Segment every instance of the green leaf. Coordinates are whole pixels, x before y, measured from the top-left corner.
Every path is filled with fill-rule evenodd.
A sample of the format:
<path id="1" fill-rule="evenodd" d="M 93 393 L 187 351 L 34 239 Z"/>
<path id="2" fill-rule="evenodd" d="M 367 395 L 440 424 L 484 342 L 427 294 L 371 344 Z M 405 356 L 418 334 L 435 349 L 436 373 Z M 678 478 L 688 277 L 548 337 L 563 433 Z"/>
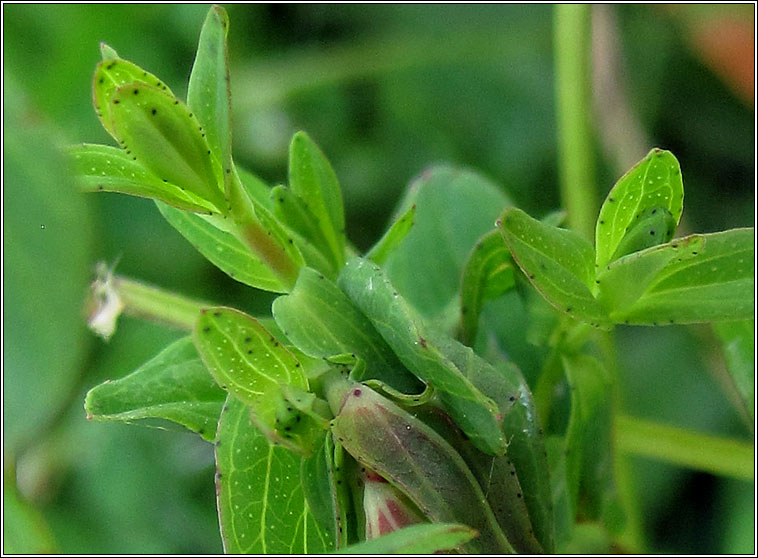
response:
<path id="1" fill-rule="evenodd" d="M 219 422 L 216 446 L 216 461 L 217 467 L 216 484 L 220 526 L 225 554 L 287 554 L 324 553 L 334 550 L 335 542 L 329 532 L 322 529 L 316 520 L 303 492 L 300 474 L 301 458 L 287 449 L 269 444 L 266 437 L 251 424 L 249 410 L 241 401 L 229 396 Z"/>
<path id="2" fill-rule="evenodd" d="M 85 398 L 85 409 L 88 419 L 104 421 L 118 421 L 129 422 L 142 419 L 165 419 L 179 424 L 201 435 L 206 441 L 214 441 L 216 433 L 216 427 L 226 394 L 216 385 L 200 359 L 190 337 L 185 337 L 173 343 L 129 375 L 118 380 L 106 382 L 90 390 Z"/>
<path id="3" fill-rule="evenodd" d="M 407 371 L 371 323 L 353 304 L 338 287 L 323 275 L 309 268 L 303 268 L 293 291 L 288 295 L 277 298 L 272 305 L 273 316 L 285 334 L 298 348 L 309 356 L 322 358 L 345 354 L 351 354 L 361 359 L 366 365 L 365 372 L 355 380 L 378 379 L 405 393 L 418 393 L 420 385 Z"/>
<path id="4" fill-rule="evenodd" d="M 657 273 L 644 292 L 632 305 L 613 316 L 615 321 L 634 324 L 651 325 L 674 323 L 682 324 L 714 321 L 749 320 L 754 314 L 754 228 L 743 228 L 702 235 L 704 245 L 698 250 L 693 250 L 689 258 L 676 258 Z"/>
<path id="5" fill-rule="evenodd" d="M 657 206 L 647 208 L 638 214 L 619 244 L 610 261 L 615 261 L 623 256 L 644 250 L 644 249 L 669 242 L 673 237 L 676 228 L 676 224 L 670 211 L 664 207 Z"/>
<path id="6" fill-rule="evenodd" d="M 54 536 L 47 522 L 38 509 L 20 495 L 14 484 L 15 479 L 6 479 L 3 485 L 3 554 L 53 554 L 59 552 Z"/>
<path id="7" fill-rule="evenodd" d="M 570 501 L 574 516 L 580 508 L 581 515 L 590 519 L 598 519 L 601 515 L 603 505 L 609 491 L 612 487 L 612 458 L 611 454 L 612 440 L 611 430 L 612 412 L 612 401 L 609 378 L 605 369 L 599 361 L 590 355 L 579 354 L 563 357 L 563 365 L 571 391 L 571 409 L 565 439 L 566 465 L 566 475 Z"/>
<path id="8" fill-rule="evenodd" d="M 505 441 L 500 428 L 501 413 L 494 401 L 482 393 L 450 359 L 435 345 L 434 332 L 427 331 L 421 319 L 395 290 L 379 267 L 363 258 L 353 258 L 347 262 L 339 276 L 338 283 L 352 301 L 372 323 L 400 360 L 412 373 L 435 389 L 445 409 L 478 448 L 487 453 L 493 454 L 504 453 Z"/>
<path id="9" fill-rule="evenodd" d="M 478 331 L 479 318 L 483 304 L 488 300 L 500 296 L 515 285 L 513 262 L 500 234 L 497 230 L 493 230 L 482 237 L 471 252 L 463 270 L 461 285 L 461 339 L 465 345 L 473 345 Z"/>
<path id="10" fill-rule="evenodd" d="M 382 237 L 369 251 L 365 256 L 379 265 L 383 265 L 387 258 L 402 242 L 410 231 L 414 224 L 416 208 L 415 204 L 396 220 Z"/>
<path id="11" fill-rule="evenodd" d="M 173 96 L 171 90 L 157 77 L 129 61 L 119 58 L 115 50 L 101 42 L 101 49 L 103 60 L 97 65 L 93 79 L 93 98 L 95 110 L 102 125 L 114 139 L 119 140 L 113 125 L 111 110 L 113 106 L 113 97 L 119 87 L 128 84 L 142 83 L 159 89 Z"/>
<path id="12" fill-rule="evenodd" d="M 205 200 L 173 184 L 164 182 L 137 162 L 123 150 L 109 146 L 88 144 L 82 144 L 69 150 L 73 160 L 74 171 L 81 188 L 86 192 L 108 191 L 155 199 L 180 209 L 211 214 L 215 208 Z"/>
<path id="13" fill-rule="evenodd" d="M 225 191 L 228 195 L 228 182 L 230 178 L 232 162 L 230 77 L 229 73 L 227 47 L 227 36 L 229 25 L 229 19 L 225 10 L 219 6 L 212 6 L 208 13 L 201 31 L 196 57 L 189 80 L 187 103 L 205 130 L 206 140 L 211 151 L 219 161 L 224 172 Z"/>
<path id="14" fill-rule="evenodd" d="M 273 292 L 286 292 L 286 288 L 267 266 L 232 234 L 222 230 L 199 215 L 188 213 L 169 206 L 160 202 L 155 202 L 159 210 L 166 220 L 200 252 L 203 256 L 233 279 L 250 286 Z"/>
<path id="15" fill-rule="evenodd" d="M 457 314 L 461 274 L 469 254 L 479 238 L 490 230 L 502 209 L 511 204 L 498 186 L 480 175 L 464 169 L 436 165 L 424 171 L 410 186 L 396 213 L 398 217 L 416 205 L 415 223 L 405 239 L 388 257 L 384 266 L 393 285 L 425 318 L 435 318 L 449 307 L 455 307 Z"/>
<path id="16" fill-rule="evenodd" d="M 343 534 L 344 510 L 340 506 L 334 469 L 334 448 L 331 431 L 323 435 L 312 456 L 303 459 L 301 466 L 301 485 L 309 507 L 318 523 L 324 532 L 328 533 L 331 539 L 337 542 L 336 547 L 344 546 L 342 539 Z"/>
<path id="17" fill-rule="evenodd" d="M 220 185 L 221 170 L 208 146 L 203 129 L 189 108 L 173 96 L 155 87 L 142 83 L 131 83 L 117 88 L 109 101 L 111 117 L 116 137 L 121 145 L 134 160 L 139 162 L 160 178 L 192 193 L 210 202 L 222 213 L 227 213 L 227 204 Z"/>
<path id="18" fill-rule="evenodd" d="M 352 545 L 340 550 L 336 554 L 369 554 L 378 555 L 401 554 L 434 554 L 446 551 L 453 551 L 458 547 L 472 540 L 477 534 L 475 530 L 463 525 L 457 524 L 439 523 L 437 524 L 427 524 L 413 525 L 377 538 Z"/>
<path id="19" fill-rule="evenodd" d="M 292 191 L 304 201 L 305 207 L 312 212 L 330 248 L 330 257 L 335 265 L 335 269 L 339 269 L 344 262 L 345 226 L 342 197 L 338 180 L 330 164 L 322 152 L 306 133 L 301 131 L 294 135 L 290 146 L 289 169 L 289 180 Z"/>
<path id="20" fill-rule="evenodd" d="M 348 384 L 344 394 L 336 398 L 341 406 L 333 424 L 332 430 L 339 443 L 357 460 L 375 471 L 404 493 L 432 522 L 440 523 L 449 522 L 463 523 L 478 530 L 479 537 L 465 545 L 464 550 L 470 553 L 512 553 L 513 549 L 499 527 L 481 489 L 460 455 L 438 434 L 419 420 L 367 387 L 359 384 Z"/>
<path id="21" fill-rule="evenodd" d="M 539 292 L 558 310 L 573 317 L 589 323 L 595 327 L 608 327 L 608 317 L 593 296 L 594 280 L 593 250 L 591 245 L 575 232 L 550 226 L 533 219 L 520 209 L 512 208 L 505 211 L 498 222 L 504 239 L 516 262 Z"/>
<path id="22" fill-rule="evenodd" d="M 596 225 L 596 266 L 601 268 L 608 264 L 639 215 L 649 208 L 662 207 L 670 211 L 674 223 L 678 224 L 683 209 L 683 187 L 680 166 L 673 154 L 668 151 L 655 148 L 621 178 L 611 190 L 601 208 Z"/>
<path id="23" fill-rule="evenodd" d="M 323 419 L 319 420 L 316 412 L 308 411 L 314 405 L 315 395 L 307 393 L 308 384 L 300 364 L 295 357 L 258 322 L 252 317 L 233 309 L 217 307 L 204 310 L 197 322 L 193 334 L 195 345 L 204 363 L 220 387 L 251 407 L 253 420 L 266 436 L 290 449 L 310 454 L 321 429 L 326 426 Z"/>
<path id="24" fill-rule="evenodd" d="M 754 422 L 755 362 L 755 345 L 754 319 L 739 321 L 723 322 L 714 324 L 714 329 L 723 346 L 727 366 L 735 386 L 742 400 L 745 409 Z"/>

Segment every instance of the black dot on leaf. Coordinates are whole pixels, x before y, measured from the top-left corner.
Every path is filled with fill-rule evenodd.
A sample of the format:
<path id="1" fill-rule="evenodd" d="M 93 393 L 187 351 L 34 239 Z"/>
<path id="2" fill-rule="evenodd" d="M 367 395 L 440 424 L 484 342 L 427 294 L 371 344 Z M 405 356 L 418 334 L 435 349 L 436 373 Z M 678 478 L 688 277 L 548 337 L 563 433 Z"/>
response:
<path id="1" fill-rule="evenodd" d="M 203 331 L 207 333 L 208 332 L 210 331 L 210 326 L 205 326 L 203 329 Z"/>
<path id="2" fill-rule="evenodd" d="M 156 115 L 157 111 L 154 107 L 151 112 L 153 114 L 151 115 Z"/>

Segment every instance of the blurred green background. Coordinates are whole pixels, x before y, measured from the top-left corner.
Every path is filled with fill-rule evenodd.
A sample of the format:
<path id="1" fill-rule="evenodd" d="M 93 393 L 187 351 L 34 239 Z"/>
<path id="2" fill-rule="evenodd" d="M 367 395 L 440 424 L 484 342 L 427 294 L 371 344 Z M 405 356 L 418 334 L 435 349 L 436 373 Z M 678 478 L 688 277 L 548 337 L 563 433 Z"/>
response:
<path id="1" fill-rule="evenodd" d="M 239 285 L 209 264 L 161 218 L 151 201 L 110 194 L 86 196 L 75 191 L 57 147 L 75 142 L 113 143 L 100 126 L 91 103 L 91 81 L 101 41 L 160 77 L 183 98 L 207 5 L 59 5 L 3 4 L 3 344 L 4 547 L 6 551 L 81 553 L 220 553 L 215 506 L 212 447 L 187 433 L 87 421 L 82 407 L 85 391 L 103 380 L 125 376 L 182 333 L 124 317 L 109 344 L 86 331 L 83 305 L 96 261 L 118 261 L 118 272 L 189 295 L 265 313 L 272 296 Z M 288 140 L 296 129 L 306 129 L 331 159 L 344 190 L 349 236 L 359 248 L 367 248 L 381 233 L 407 183 L 430 164 L 444 161 L 477 169 L 503 187 L 517 204 L 537 217 L 558 207 L 551 8 L 543 5 L 275 5 L 229 5 L 235 160 L 273 183 L 285 182 Z M 754 6 L 617 6 L 594 6 L 598 196 L 604 196 L 617 177 L 655 145 L 672 150 L 682 165 L 686 195 L 682 234 L 755 225 L 753 45 Z M 747 440 L 754 437 L 722 388 L 724 359 L 708 327 L 619 328 L 617 338 L 626 412 L 647 419 Z M 754 485 L 635 458 L 633 463 L 650 551 L 682 553 L 754 552 Z"/>

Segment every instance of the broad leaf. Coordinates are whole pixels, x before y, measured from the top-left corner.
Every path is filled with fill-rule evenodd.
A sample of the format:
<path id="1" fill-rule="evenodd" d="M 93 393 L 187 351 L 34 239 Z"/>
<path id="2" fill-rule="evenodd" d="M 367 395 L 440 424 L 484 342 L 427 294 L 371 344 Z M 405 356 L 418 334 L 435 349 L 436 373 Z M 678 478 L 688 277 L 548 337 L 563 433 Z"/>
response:
<path id="1" fill-rule="evenodd" d="M 680 166 L 675 157 L 669 152 L 655 148 L 643 159 L 622 177 L 611 190 L 601 208 L 596 225 L 596 266 L 601 268 L 608 264 L 624 238 L 632 229 L 637 217 L 649 208 L 662 207 L 669 211 L 674 224 L 678 224 L 683 209 L 683 187 Z"/>
<path id="2" fill-rule="evenodd" d="M 344 261 L 345 233 L 345 224 L 342 197 L 338 180 L 330 164 L 322 152 L 305 132 L 299 132 L 294 135 L 290 146 L 289 167 L 289 180 L 291 189 L 304 203 L 306 208 L 312 212 L 330 248 L 330 256 L 335 265 L 335 269 L 339 269 Z"/>
<path id="3" fill-rule="evenodd" d="M 728 368 L 735 386 L 742 400 L 745 409 L 754 422 L 755 363 L 755 342 L 754 319 L 738 321 L 733 321 L 714 324 L 714 329 L 722 344 Z"/>
<path id="4" fill-rule="evenodd" d="M 353 304 L 337 286 L 324 276 L 310 268 L 303 268 L 293 291 L 289 295 L 276 298 L 272 307 L 274 318 L 285 334 L 300 350 L 312 357 L 331 357 L 344 354 L 353 354 L 365 363 L 365 373 L 353 379 L 360 381 L 366 379 L 379 379 L 406 393 L 417 393 L 420 388 L 419 383 L 407 371 L 371 323 Z"/>
<path id="5" fill-rule="evenodd" d="M 231 108 L 230 81 L 226 40 L 229 26 L 229 20 L 225 10 L 219 6 L 213 6 L 208 13 L 201 32 L 196 57 L 189 80 L 187 103 L 203 127 L 208 145 L 220 163 L 224 172 L 224 184 L 230 179 L 232 162 L 231 143 Z M 224 190 L 228 192 L 228 185 Z"/>
<path id="6" fill-rule="evenodd" d="M 378 266 L 362 258 L 353 258 L 347 262 L 339 277 L 339 285 L 353 302 L 371 322 L 406 367 L 420 379 L 430 384 L 436 390 L 445 409 L 478 448 L 487 453 L 494 454 L 503 453 L 505 449 L 505 440 L 500 428 L 501 413 L 494 401 L 482 393 L 462 371 L 436 346 L 431 332 L 427 332 L 420 318 L 396 291 Z"/>
<path id="7" fill-rule="evenodd" d="M 465 345 L 473 345 L 478 329 L 480 315 L 483 304 L 488 300 L 500 296 L 515 285 L 513 262 L 508 249 L 497 230 L 493 230 L 482 237 L 471 252 L 464 268 L 461 285 L 461 339 Z"/>
<path id="8" fill-rule="evenodd" d="M 519 209 L 512 208 L 505 211 L 498 222 L 504 239 L 516 262 L 539 292 L 556 308 L 560 311 L 597 327 L 608 327 L 608 317 L 592 294 L 594 284 L 593 247 L 580 236 L 572 231 L 550 226 L 535 220 Z"/>
<path id="9" fill-rule="evenodd" d="M 608 493 L 612 488 L 612 458 L 611 454 L 612 436 L 612 400 L 609 381 L 606 370 L 599 361 L 590 355 L 579 354 L 563 357 L 563 365 L 571 391 L 571 410 L 565 440 L 567 486 L 573 514 L 580 510 L 582 516 L 592 519 L 599 519 L 603 505 Z"/>
<path id="10" fill-rule="evenodd" d="M 235 280 L 250 286 L 273 292 L 284 292 L 288 290 L 266 265 L 233 235 L 220 229 L 200 216 L 179 210 L 160 202 L 156 203 L 161 213 L 172 226 L 183 236 L 204 256 L 212 263 Z"/>
<path id="11" fill-rule="evenodd" d="M 245 404 L 230 396 L 227 401 L 219 422 L 215 453 L 217 468 L 216 482 L 217 500 L 224 551 L 230 554 L 290 554 L 323 553 L 333 551 L 336 543 L 330 533 L 322 528 L 316 520 L 303 492 L 300 473 L 302 458 L 284 448 L 271 445 L 251 422 L 249 410 Z"/>
<path id="12" fill-rule="evenodd" d="M 413 227 L 416 209 L 416 205 L 412 205 L 410 209 L 400 216 L 390 227 L 382 237 L 369 251 L 365 256 L 381 266 L 390 254 L 399 246 Z"/>
<path id="13" fill-rule="evenodd" d="M 122 149 L 101 145 L 83 144 L 70 149 L 73 160 L 76 177 L 82 189 L 89 192 L 105 191 L 121 193 L 159 200 L 167 204 L 180 209 L 211 214 L 215 208 L 205 200 L 173 184 L 163 181 L 137 162 Z"/>
<path id="14" fill-rule="evenodd" d="M 676 323 L 682 324 L 714 321 L 749 320 L 754 314 L 754 231 L 751 227 L 702 235 L 704 245 L 698 250 L 693 250 L 689 258 L 675 259 L 657 273 L 643 294 L 625 310 L 614 315 L 614 320 L 625 323 L 649 325 Z"/>
<path id="15" fill-rule="evenodd" d="M 138 161 L 161 179 L 187 190 L 211 203 L 222 213 L 226 213 L 227 205 L 220 185 L 221 171 L 219 164 L 212 155 L 200 124 L 189 108 L 174 97 L 159 89 L 143 83 L 134 83 L 120 86 L 111 96 L 110 109 L 115 135 L 121 145 L 134 160 Z"/>
<path id="16" fill-rule="evenodd" d="M 401 554 L 434 554 L 446 551 L 453 551 L 473 539 L 477 534 L 475 530 L 464 525 L 456 524 L 438 523 L 436 524 L 427 524 L 413 525 L 372 540 L 367 540 L 345 548 L 336 553 L 341 554 L 369 554 L 378 555 Z"/>
<path id="17" fill-rule="evenodd" d="M 326 426 L 314 410 L 315 396 L 307 392 L 308 384 L 300 364 L 294 356 L 254 318 L 233 309 L 217 307 L 203 311 L 196 324 L 193 334 L 195 345 L 204 363 L 220 387 L 251 407 L 254 422 L 268 438 L 293 450 L 309 454 L 322 427 Z"/>
<path id="18" fill-rule="evenodd" d="M 465 552 L 501 554 L 514 551 L 499 527 L 477 482 L 461 457 L 440 435 L 419 420 L 367 387 L 359 384 L 347 385 L 344 395 L 335 398 L 342 404 L 333 423 L 333 432 L 340 444 L 361 463 L 372 469 L 399 489 L 433 522 L 461 522 L 479 531 L 479 537 L 464 547 Z"/>
<path id="19" fill-rule="evenodd" d="M 190 337 L 185 337 L 173 343 L 156 356 L 125 377 L 114 381 L 108 381 L 90 390 L 85 398 L 85 409 L 88 419 L 107 421 L 119 421 L 130 422 L 142 419 L 165 419 L 179 424 L 201 435 L 206 441 L 214 441 L 216 433 L 216 428 L 226 394 L 215 383 L 200 359 Z"/>

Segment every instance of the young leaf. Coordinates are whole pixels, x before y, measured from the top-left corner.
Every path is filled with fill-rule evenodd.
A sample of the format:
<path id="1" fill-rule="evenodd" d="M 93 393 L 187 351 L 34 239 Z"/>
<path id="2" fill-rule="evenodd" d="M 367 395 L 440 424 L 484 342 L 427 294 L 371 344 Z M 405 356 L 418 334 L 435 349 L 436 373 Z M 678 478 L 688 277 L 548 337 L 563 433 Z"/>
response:
<path id="1" fill-rule="evenodd" d="M 111 116 L 112 103 L 114 94 L 119 87 L 129 84 L 140 83 L 155 87 L 173 96 L 171 90 L 160 80 L 155 76 L 129 61 L 119 58 L 115 50 L 101 42 L 101 49 L 104 60 L 97 65 L 93 79 L 93 101 L 96 112 L 103 126 L 114 139 L 119 140 L 114 129 Z"/>
<path id="2" fill-rule="evenodd" d="M 155 199 L 180 209 L 204 213 L 214 212 L 214 206 L 203 199 L 170 183 L 164 182 L 137 162 L 123 150 L 109 146 L 88 144 L 84 144 L 69 149 L 72 156 L 74 171 L 83 190 L 89 192 L 108 191 Z"/>
<path id="3" fill-rule="evenodd" d="M 288 295 L 277 298 L 272 305 L 273 316 L 286 335 L 300 350 L 312 357 L 331 357 L 343 354 L 349 354 L 362 360 L 366 366 L 364 374 L 354 378 L 358 381 L 371 378 L 378 379 L 405 393 L 418 393 L 420 386 L 418 381 L 408 373 L 387 344 L 370 322 L 353 304 L 338 287 L 323 275 L 309 268 L 303 268 L 293 291 Z"/>
<path id="4" fill-rule="evenodd" d="M 414 204 L 396 220 L 382 237 L 369 251 L 365 256 L 379 265 L 383 264 L 389 255 L 404 239 L 413 226 L 415 217 L 416 206 Z"/>
<path id="5" fill-rule="evenodd" d="M 322 530 L 329 534 L 331 540 L 336 541 L 336 548 L 344 546 L 341 541 L 342 533 L 341 525 L 344 510 L 340 509 L 337 493 L 337 488 L 334 471 L 334 449 L 331 432 L 325 432 L 315 449 L 313 455 L 302 460 L 300 472 L 301 485 L 309 507 Z"/>
<path id="6" fill-rule="evenodd" d="M 614 315 L 614 320 L 626 323 L 648 325 L 675 323 L 681 324 L 714 321 L 742 320 L 751 318 L 754 314 L 754 229 L 744 228 L 703 235 L 703 246 L 688 258 L 675 259 L 657 273 L 643 294 L 625 310 Z"/>
<path id="7" fill-rule="evenodd" d="M 399 489 L 433 522 L 461 522 L 479 531 L 479 537 L 463 547 L 467 553 L 512 553 L 513 549 L 499 527 L 477 482 L 460 456 L 442 437 L 422 422 L 365 386 L 352 383 L 338 400 L 340 406 L 331 428 L 339 443 L 361 463 L 372 469 Z"/>
<path id="8" fill-rule="evenodd" d="M 110 113 L 116 138 L 134 160 L 139 162 L 160 178 L 211 202 L 220 212 L 226 213 L 227 205 L 223 192 L 219 185 L 221 172 L 219 164 L 212 155 L 199 122 L 187 106 L 174 97 L 159 89 L 143 83 L 132 83 L 117 88 L 110 98 Z"/>
<path id="9" fill-rule="evenodd" d="M 566 464 L 566 475 L 571 506 L 575 517 L 581 500 L 581 511 L 586 517 L 596 519 L 600 517 L 602 504 L 612 486 L 612 458 L 610 454 L 611 443 L 612 398 L 610 396 L 610 383 L 605 369 L 599 361 L 590 355 L 579 354 L 563 357 L 563 365 L 571 391 L 571 410 L 565 440 Z"/>
<path id="10" fill-rule="evenodd" d="M 623 256 L 637 252 L 651 247 L 669 242 L 673 237 L 676 227 L 676 223 L 671 213 L 667 208 L 658 206 L 647 208 L 636 216 L 634 222 L 629 226 L 628 231 L 622 239 L 612 257 L 610 261 L 615 261 Z"/>
<path id="11" fill-rule="evenodd" d="M 216 427 L 226 395 L 215 383 L 200 359 L 190 337 L 185 337 L 173 343 L 152 359 L 127 376 L 118 380 L 106 382 L 90 390 L 85 398 L 85 409 L 88 419 L 107 421 L 119 421 L 130 422 L 142 419 L 165 419 L 179 424 L 200 435 L 210 443 L 215 439 Z"/>
<path id="12" fill-rule="evenodd" d="M 475 530 L 465 525 L 445 523 L 438 523 L 434 524 L 427 524 L 413 525 L 372 540 L 367 540 L 347 547 L 335 553 L 340 554 L 346 554 L 359 555 L 364 554 L 379 555 L 402 554 L 428 555 L 453 551 L 472 540 L 478 534 Z"/>
<path id="13" fill-rule="evenodd" d="M 498 230 L 493 230 L 482 237 L 471 252 L 463 270 L 461 286 L 461 339 L 463 343 L 470 346 L 475 342 L 478 329 L 479 317 L 483 304 L 488 300 L 500 296 L 515 285 L 513 262 Z"/>
<path id="14" fill-rule="evenodd" d="M 307 380 L 297 359 L 253 318 L 236 310 L 218 307 L 204 310 L 197 322 L 193 335 L 195 345 L 204 363 L 220 387 L 251 407 L 252 417 L 256 424 L 268 438 L 293 450 L 309 455 L 321 429 L 327 425 L 314 413 L 304 412 L 314 401 L 296 401 L 306 396 L 291 390 L 308 390 Z"/>
<path id="15" fill-rule="evenodd" d="M 231 139 L 231 102 L 227 47 L 227 36 L 229 25 L 229 20 L 225 10 L 219 6 L 212 6 L 207 15 L 201 33 L 196 57 L 189 80 L 187 103 L 203 127 L 206 135 L 206 140 L 211 151 L 218 159 L 224 171 L 224 182 L 228 181 L 232 164 Z M 225 189 L 228 195 L 228 184 Z"/>
<path id="16" fill-rule="evenodd" d="M 265 264 L 233 235 L 218 228 L 198 215 L 185 212 L 156 201 L 159 210 L 166 220 L 204 256 L 212 263 L 235 280 L 250 286 L 273 292 L 286 292 L 287 289 Z"/>
<path id="17" fill-rule="evenodd" d="M 435 389 L 445 409 L 478 448 L 489 454 L 503 454 L 505 449 L 505 441 L 500 428 L 501 413 L 494 401 L 477 389 L 472 382 L 435 344 L 432 333 L 426 331 L 420 319 L 389 282 L 379 267 L 369 261 L 359 258 L 353 258 L 347 262 L 339 276 L 338 283 L 352 301 L 372 323 L 401 361 L 412 373 Z"/>
<path id="18" fill-rule="evenodd" d="M 683 202 L 683 187 L 680 166 L 673 154 L 668 151 L 655 148 L 621 178 L 611 190 L 601 208 L 596 225 L 596 266 L 601 268 L 608 264 L 624 238 L 631 229 L 638 215 L 649 208 L 662 207 L 670 211 L 674 224 L 678 224 L 682 212 Z"/>
<path id="19" fill-rule="evenodd" d="M 714 329 L 723 346 L 727 365 L 735 386 L 744 404 L 745 410 L 754 421 L 755 362 L 754 358 L 755 354 L 754 346 L 755 342 L 754 319 L 749 320 L 714 323 Z"/>
<path id="20" fill-rule="evenodd" d="M 251 422 L 249 411 L 245 404 L 229 395 L 219 422 L 215 451 L 217 468 L 216 487 L 219 516 L 224 551 L 229 554 L 288 554 L 325 553 L 334 550 L 335 542 L 332 534 L 317 522 L 304 494 L 300 477 L 301 458 L 284 448 L 271 445 Z"/>
<path id="21" fill-rule="evenodd" d="M 539 292 L 558 310 L 597 327 L 608 327 L 608 317 L 594 297 L 591 291 L 594 286 L 593 250 L 591 245 L 576 233 L 544 224 L 530 217 L 520 209 L 510 208 L 503 213 L 498 223 L 504 239 L 516 262 Z"/>
<path id="22" fill-rule="evenodd" d="M 330 247 L 330 259 L 335 263 L 335 269 L 340 269 L 344 261 L 345 233 L 345 225 L 341 192 L 337 178 L 329 162 L 321 151 L 306 133 L 299 132 L 294 135 L 290 146 L 289 169 L 289 180 L 292 191 L 304 201 L 305 205 L 313 214 Z"/>

